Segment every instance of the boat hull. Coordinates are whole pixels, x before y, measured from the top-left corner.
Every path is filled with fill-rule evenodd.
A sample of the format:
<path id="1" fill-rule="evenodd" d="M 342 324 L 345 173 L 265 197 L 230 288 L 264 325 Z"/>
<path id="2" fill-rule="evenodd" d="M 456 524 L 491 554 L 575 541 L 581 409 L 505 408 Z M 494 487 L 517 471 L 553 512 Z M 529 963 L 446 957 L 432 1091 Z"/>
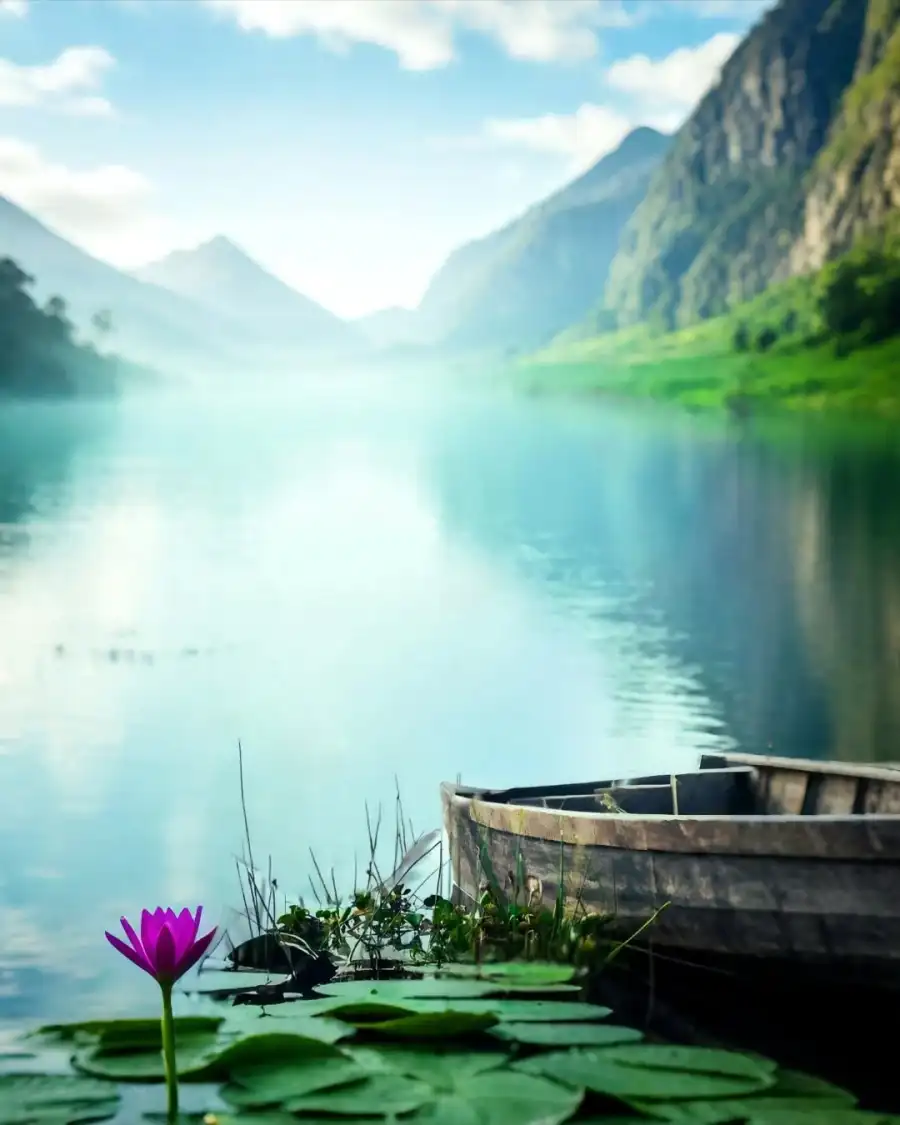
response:
<path id="1" fill-rule="evenodd" d="M 617 936 L 627 937 L 665 907 L 643 936 L 656 949 L 696 955 L 762 958 L 811 963 L 841 963 L 868 977 L 895 976 L 900 968 L 900 815 L 793 814 L 679 815 L 570 811 L 511 802 L 444 784 L 442 798 L 455 893 L 463 900 L 479 898 L 489 866 L 502 892 L 509 893 L 523 874 L 550 907 L 561 890 L 567 905 L 611 915 Z M 876 769 L 866 779 L 870 788 L 888 780 Z M 885 804 L 893 805 L 893 787 L 885 783 Z"/>

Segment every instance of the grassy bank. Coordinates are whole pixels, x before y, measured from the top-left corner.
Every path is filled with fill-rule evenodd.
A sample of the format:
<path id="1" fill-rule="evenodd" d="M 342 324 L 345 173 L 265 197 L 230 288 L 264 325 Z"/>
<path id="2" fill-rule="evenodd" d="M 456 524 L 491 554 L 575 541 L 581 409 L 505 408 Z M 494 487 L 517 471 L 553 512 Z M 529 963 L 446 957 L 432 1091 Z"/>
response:
<path id="1" fill-rule="evenodd" d="M 514 383 L 527 391 L 569 393 L 592 392 L 673 402 L 691 408 L 725 408 L 755 413 L 774 410 L 836 411 L 893 417 L 900 414 L 900 311 L 895 311 L 900 255 L 863 247 L 817 274 L 779 284 L 726 315 L 671 332 L 661 332 L 644 325 L 598 335 L 588 335 L 583 328 L 560 336 L 548 348 L 519 362 L 512 371 Z"/>

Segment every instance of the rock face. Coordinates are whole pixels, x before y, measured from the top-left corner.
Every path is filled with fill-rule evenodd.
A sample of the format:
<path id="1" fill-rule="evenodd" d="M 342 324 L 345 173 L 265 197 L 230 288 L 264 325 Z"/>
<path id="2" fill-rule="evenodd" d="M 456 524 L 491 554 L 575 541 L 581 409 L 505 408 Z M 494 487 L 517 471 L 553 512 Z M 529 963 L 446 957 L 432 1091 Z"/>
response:
<path id="1" fill-rule="evenodd" d="M 610 271 L 605 303 L 616 312 L 620 325 L 654 318 L 669 326 L 720 313 L 730 304 L 748 298 L 792 271 L 792 252 L 806 222 L 804 179 L 828 139 L 830 129 L 860 59 L 867 11 L 865 0 L 784 0 L 749 33 L 723 68 L 719 83 L 709 91 L 677 136 L 664 163 L 654 176 L 646 196 L 630 219 Z"/>
<path id="2" fill-rule="evenodd" d="M 573 182 L 497 232 L 457 249 L 434 277 L 416 313 L 422 337 L 457 347 L 534 347 L 546 341 L 566 326 L 582 318 L 601 298 L 623 227 L 644 195 L 652 175 L 668 147 L 671 138 L 652 129 L 640 128 L 628 135 L 619 147 Z"/>
<path id="3" fill-rule="evenodd" d="M 827 143 L 817 159 L 808 184 L 803 228 L 791 254 L 791 267 L 796 273 L 818 268 L 828 259 L 849 249 L 859 237 L 890 222 L 900 211 L 900 0 L 869 0 L 864 34 L 853 82 L 847 91 Z"/>

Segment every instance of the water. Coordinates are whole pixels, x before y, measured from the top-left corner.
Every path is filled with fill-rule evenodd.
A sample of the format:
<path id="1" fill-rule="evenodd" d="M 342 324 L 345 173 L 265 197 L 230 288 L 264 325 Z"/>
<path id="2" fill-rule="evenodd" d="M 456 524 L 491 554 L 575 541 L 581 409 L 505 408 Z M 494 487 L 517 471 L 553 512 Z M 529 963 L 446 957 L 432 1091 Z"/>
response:
<path id="1" fill-rule="evenodd" d="M 348 887 L 355 853 L 365 853 L 364 803 L 391 805 L 396 778 L 417 831 L 439 824 L 438 783 L 447 778 L 494 785 L 557 782 L 688 767 L 700 750 L 734 747 L 859 760 L 898 757 L 900 617 L 900 453 L 888 438 L 786 424 L 772 432 L 610 407 L 360 391 L 358 387 L 269 400 L 157 399 L 112 406 L 4 406 L 0 419 L 0 1022 L 156 1010 L 154 988 L 106 946 L 102 931 L 146 905 L 204 902 L 213 922 L 240 900 L 233 858 L 242 846 L 236 743 L 243 740 L 250 820 L 257 857 L 270 854 L 284 891 L 306 893 L 310 845 Z"/>

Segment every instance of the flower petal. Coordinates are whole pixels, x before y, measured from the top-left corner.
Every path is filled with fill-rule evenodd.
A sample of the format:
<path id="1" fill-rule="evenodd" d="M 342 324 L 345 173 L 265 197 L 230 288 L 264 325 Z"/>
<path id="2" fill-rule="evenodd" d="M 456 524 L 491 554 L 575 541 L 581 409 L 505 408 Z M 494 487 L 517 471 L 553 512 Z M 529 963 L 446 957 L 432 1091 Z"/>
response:
<path id="1" fill-rule="evenodd" d="M 116 949 L 140 968 L 151 975 L 155 975 L 151 967 L 144 956 L 136 951 L 116 936 L 106 931 L 105 935 L 107 939 L 113 946 Z"/>
<path id="2" fill-rule="evenodd" d="M 146 910 L 142 911 L 141 922 L 141 942 L 149 963 L 156 966 L 156 947 L 160 931 L 165 921 L 165 912 L 158 906 L 152 914 Z"/>
<path id="3" fill-rule="evenodd" d="M 155 959 L 154 963 L 157 979 L 161 981 L 171 981 L 175 980 L 176 952 L 176 941 L 167 921 L 162 927 L 157 938 Z"/>
<path id="4" fill-rule="evenodd" d="M 171 928 L 175 937 L 176 947 L 176 964 L 190 949 L 196 937 L 196 931 L 193 917 L 189 909 L 185 908 L 175 917 Z"/>
<path id="5" fill-rule="evenodd" d="M 141 957 L 145 957 L 145 952 L 143 946 L 134 929 L 124 916 L 120 918 L 120 922 L 133 948 Z"/>
<path id="6" fill-rule="evenodd" d="M 182 976 L 199 961 L 208 948 L 216 934 L 217 930 L 214 927 L 211 931 L 195 942 L 183 957 L 179 961 L 175 967 L 175 975 L 174 979 L 178 979 Z"/>

